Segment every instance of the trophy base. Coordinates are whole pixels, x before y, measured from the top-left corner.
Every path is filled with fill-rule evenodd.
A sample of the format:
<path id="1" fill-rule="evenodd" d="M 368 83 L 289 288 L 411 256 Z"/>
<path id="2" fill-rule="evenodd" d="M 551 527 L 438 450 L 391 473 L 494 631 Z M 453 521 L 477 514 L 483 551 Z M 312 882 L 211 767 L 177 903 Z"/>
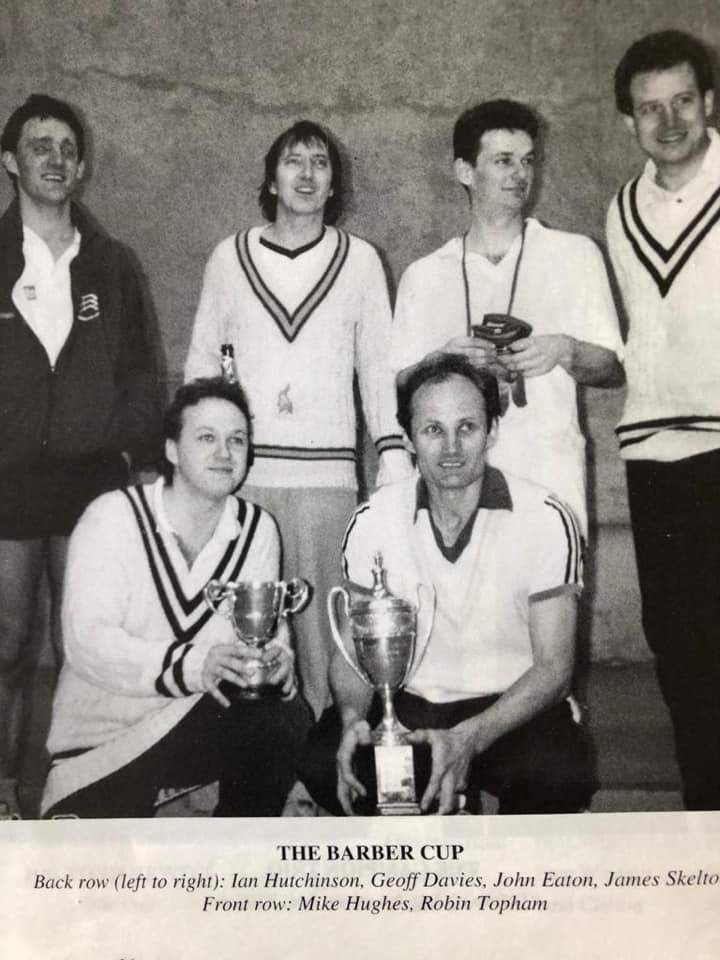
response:
<path id="1" fill-rule="evenodd" d="M 376 805 L 377 812 L 381 815 L 420 815 L 420 809 L 416 793 L 413 746 L 401 743 L 389 745 L 380 743 L 373 746 L 375 765 L 377 798 Z"/>

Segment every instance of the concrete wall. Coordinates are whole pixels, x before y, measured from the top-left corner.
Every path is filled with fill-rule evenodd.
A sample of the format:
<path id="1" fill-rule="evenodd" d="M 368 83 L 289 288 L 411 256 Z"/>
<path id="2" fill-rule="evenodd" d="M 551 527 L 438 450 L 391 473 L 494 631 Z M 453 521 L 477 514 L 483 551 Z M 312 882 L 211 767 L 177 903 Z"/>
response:
<path id="1" fill-rule="evenodd" d="M 546 120 L 546 154 L 538 214 L 553 225 L 601 237 L 605 206 L 613 191 L 639 164 L 634 148 L 613 110 L 610 73 L 628 43 L 643 33 L 670 26 L 688 29 L 720 49 L 720 6 L 716 0 L 689 0 L 681 7 L 662 0 L 228 0 L 6 0 L 0 10 L 0 118 L 32 91 L 46 91 L 71 101 L 81 112 L 91 132 L 91 175 L 83 199 L 108 230 L 131 245 L 143 263 L 157 311 L 169 382 L 176 380 L 183 364 L 204 263 L 216 241 L 259 217 L 255 198 L 263 154 L 275 134 L 302 115 L 325 123 L 339 138 L 351 167 L 352 200 L 344 225 L 378 244 L 395 285 L 407 264 L 462 227 L 466 211 L 463 195 L 451 176 L 450 130 L 459 110 L 477 100 L 503 94 L 533 103 Z M 611 431 L 621 409 L 622 393 L 589 391 L 583 402 L 593 453 L 591 489 L 599 529 L 591 576 L 595 597 L 589 616 L 595 656 L 646 656 L 639 626 L 637 592 L 622 473 Z M 1 185 L 0 203 L 11 199 L 9 184 Z"/>

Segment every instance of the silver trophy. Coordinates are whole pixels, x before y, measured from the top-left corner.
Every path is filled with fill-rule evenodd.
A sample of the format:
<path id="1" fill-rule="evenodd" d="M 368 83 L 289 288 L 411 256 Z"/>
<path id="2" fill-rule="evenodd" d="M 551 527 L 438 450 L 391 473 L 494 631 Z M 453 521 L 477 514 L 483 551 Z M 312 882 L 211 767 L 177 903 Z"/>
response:
<path id="1" fill-rule="evenodd" d="M 387 589 L 382 557 L 379 553 L 374 557 L 372 599 L 352 601 L 347 589 L 335 586 L 328 595 L 328 613 L 334 641 L 346 661 L 359 677 L 379 693 L 383 706 L 383 719 L 371 733 L 377 780 L 377 809 L 382 814 L 416 814 L 420 811 L 415 789 L 412 745 L 407 740 L 407 731 L 397 718 L 393 704 L 394 695 L 408 680 L 422 659 L 432 628 L 431 617 L 420 653 L 417 657 L 417 628 L 421 584 L 417 585 L 417 604 L 394 596 Z M 348 654 L 339 631 L 336 614 L 336 597 L 343 596 L 345 614 L 349 623 L 357 660 L 357 665 Z"/>
<path id="2" fill-rule="evenodd" d="M 205 588 L 204 595 L 206 602 L 212 611 L 230 621 L 238 638 L 260 652 L 267 642 L 276 635 L 280 619 L 302 610 L 309 598 L 309 586 L 303 579 L 295 578 L 287 582 L 263 581 L 231 582 L 225 583 L 219 580 L 211 580 Z M 232 697 L 243 699 L 255 699 L 275 693 L 277 688 L 269 682 L 268 676 L 273 670 L 258 659 L 256 669 L 246 687 L 232 687 Z"/>

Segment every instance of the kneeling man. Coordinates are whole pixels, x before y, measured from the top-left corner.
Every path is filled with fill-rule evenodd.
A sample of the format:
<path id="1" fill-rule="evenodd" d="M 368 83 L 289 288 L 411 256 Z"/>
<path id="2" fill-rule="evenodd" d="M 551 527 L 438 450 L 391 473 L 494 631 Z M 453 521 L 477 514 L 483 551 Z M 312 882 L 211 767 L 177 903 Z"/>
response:
<path id="1" fill-rule="evenodd" d="M 271 515 L 234 494 L 246 475 L 251 444 L 250 415 L 245 395 L 239 387 L 215 378 L 190 382 L 179 390 L 165 417 L 166 475 L 150 485 L 109 493 L 94 501 L 83 514 L 71 539 L 63 609 L 66 657 L 55 700 L 49 743 L 52 764 L 43 799 L 43 815 L 72 814 L 82 817 L 151 817 L 158 790 L 220 780 L 220 798 L 215 816 L 279 816 L 294 778 L 297 755 L 310 723 L 309 710 L 296 693 L 293 658 L 285 626 L 263 650 L 262 659 L 274 667 L 269 676 L 279 695 L 254 701 L 229 700 L 226 691 L 246 686 L 257 666 L 258 656 L 236 639 L 229 621 L 211 613 L 202 593 L 208 581 L 277 580 L 279 568 L 280 540 Z"/>
<path id="2" fill-rule="evenodd" d="M 498 796 L 500 814 L 577 812 L 589 803 L 591 788 L 585 744 L 568 699 L 574 662 L 577 597 L 581 589 L 580 535 L 572 512 L 549 490 L 486 465 L 486 451 L 497 433 L 498 390 L 495 378 L 460 355 L 442 354 L 421 362 L 398 390 L 398 415 L 421 476 L 382 488 L 353 514 L 344 542 L 344 573 L 355 591 L 370 587 L 374 553 L 382 553 L 391 592 L 413 597 L 417 582 L 435 590 L 435 610 L 429 641 L 416 672 L 395 699 L 396 713 L 416 744 L 429 744 L 433 764 L 420 806 L 426 812 L 438 804 L 440 813 L 453 813 L 463 793 L 473 800 L 482 788 Z M 303 767 L 303 779 L 316 800 L 334 813 L 370 812 L 372 801 L 352 762 L 358 747 L 369 743 L 369 731 L 380 718 L 379 704 L 338 653 L 330 666 L 335 703 L 312 732 Z"/>

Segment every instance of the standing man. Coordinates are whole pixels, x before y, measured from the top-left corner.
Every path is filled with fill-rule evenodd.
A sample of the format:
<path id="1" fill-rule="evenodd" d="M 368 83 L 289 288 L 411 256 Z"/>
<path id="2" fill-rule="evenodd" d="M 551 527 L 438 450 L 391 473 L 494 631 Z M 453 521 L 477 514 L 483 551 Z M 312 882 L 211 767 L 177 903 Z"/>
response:
<path id="1" fill-rule="evenodd" d="M 646 638 L 654 654 L 661 688 L 672 717 L 686 805 L 690 809 L 720 809 L 720 502 L 720 226 L 720 137 L 708 125 L 713 106 L 713 79 L 709 54 L 696 39 L 675 30 L 645 36 L 628 49 L 615 71 L 616 105 L 647 160 L 642 174 L 624 186 L 610 204 L 607 227 L 609 248 L 630 322 L 626 356 L 628 391 L 623 417 L 617 431 L 626 468 Z"/>
<path id="2" fill-rule="evenodd" d="M 378 256 L 369 244 L 333 226 L 342 212 L 342 170 L 337 147 L 321 126 L 302 120 L 276 138 L 265 158 L 265 177 L 259 200 L 268 224 L 231 235 L 217 246 L 207 266 L 185 371 L 186 378 L 215 374 L 220 370 L 220 348 L 225 341 L 233 344 L 240 381 L 247 389 L 254 418 L 255 456 L 248 478 L 247 496 L 264 506 L 277 518 L 283 543 L 284 569 L 311 581 L 315 597 L 296 623 L 299 668 L 304 694 L 317 714 L 327 705 L 328 695 L 327 671 L 331 641 L 325 611 L 326 594 L 337 581 L 337 551 L 356 500 L 356 417 L 353 396 L 353 375 L 357 371 L 366 420 L 380 458 L 379 483 L 410 470 L 396 422 L 394 388 L 388 361 L 390 310 L 385 278 Z"/>
<path id="3" fill-rule="evenodd" d="M 558 493 L 574 510 L 587 537 L 584 440 L 577 420 L 576 383 L 608 387 L 622 383 L 623 374 L 617 355 L 621 345 L 616 316 L 601 254 L 588 238 L 548 228 L 528 216 L 536 161 L 538 119 L 527 106 L 510 100 L 493 100 L 476 105 L 459 116 L 454 129 L 455 176 L 469 195 L 471 220 L 468 231 L 410 266 L 401 279 L 393 328 L 392 363 L 401 375 L 431 351 L 462 352 L 478 365 L 492 369 L 504 384 L 504 413 L 498 442 L 489 453 L 489 462 L 505 470 L 538 481 Z M 508 354 L 500 354 L 487 340 L 471 337 L 471 331 L 490 313 L 510 314 L 532 325 L 532 333 L 512 343 Z M 520 377 L 525 398 L 507 382 Z"/>
<path id="4" fill-rule="evenodd" d="M 35 655 L 31 631 L 41 573 L 48 572 L 54 610 L 58 610 L 68 535 L 85 506 L 99 494 L 127 481 L 129 466 L 141 466 L 154 454 L 159 431 L 155 362 L 138 277 L 126 250 L 98 229 L 71 200 L 84 175 L 85 130 L 68 104 L 44 95 L 33 95 L 9 117 L 0 139 L 3 163 L 17 195 L 0 221 L 0 778 L 14 776 L 19 762 L 18 726 Z"/>
<path id="5" fill-rule="evenodd" d="M 372 585 L 373 557 L 381 553 L 392 593 L 414 597 L 419 583 L 422 597 L 435 596 L 434 617 L 429 606 L 421 606 L 419 635 L 428 629 L 422 620 L 432 617 L 429 641 L 406 688 L 394 697 L 398 716 L 416 743 L 430 743 L 433 770 L 421 800 L 424 811 L 437 799 L 440 813 L 452 813 L 466 788 L 474 799 L 481 788 L 498 795 L 500 814 L 575 813 L 588 804 L 592 790 L 584 741 L 567 699 L 573 674 L 577 596 L 581 589 L 580 537 L 571 511 L 544 487 L 503 473 L 487 464 L 486 454 L 497 437 L 498 391 L 494 377 L 462 356 L 443 354 L 420 363 L 398 389 L 398 416 L 418 465 L 419 476 L 379 489 L 353 516 L 343 544 L 344 573 L 352 588 L 362 594 Z M 311 733 L 301 775 L 314 798 L 333 813 L 367 812 L 366 787 L 354 772 L 353 757 L 359 744 L 369 744 L 369 730 L 381 717 L 380 702 L 335 651 L 331 675 L 335 702 Z"/>

